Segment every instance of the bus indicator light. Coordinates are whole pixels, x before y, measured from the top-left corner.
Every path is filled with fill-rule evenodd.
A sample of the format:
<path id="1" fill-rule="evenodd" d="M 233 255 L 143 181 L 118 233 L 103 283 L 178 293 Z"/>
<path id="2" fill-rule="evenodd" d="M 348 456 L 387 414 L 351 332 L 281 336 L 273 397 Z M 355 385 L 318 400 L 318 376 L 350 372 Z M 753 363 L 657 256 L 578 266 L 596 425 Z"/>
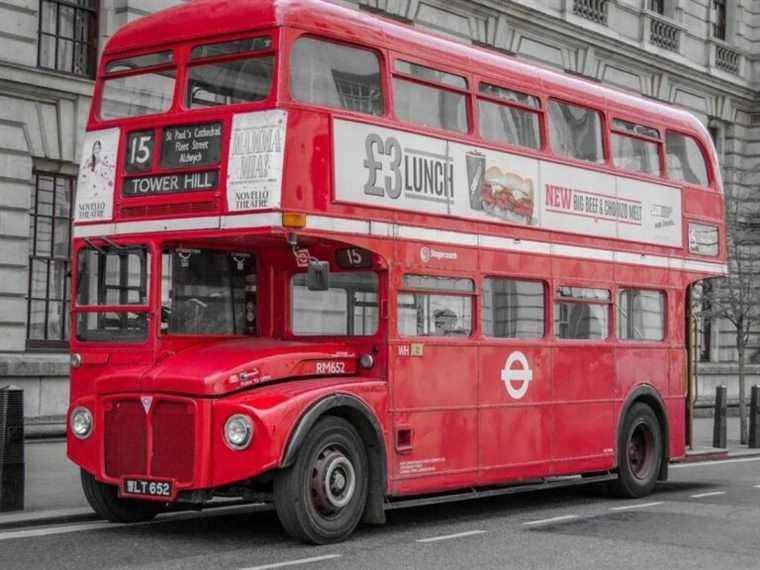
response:
<path id="1" fill-rule="evenodd" d="M 307 219 L 305 214 L 289 212 L 282 213 L 282 226 L 293 229 L 303 229 L 306 225 Z"/>

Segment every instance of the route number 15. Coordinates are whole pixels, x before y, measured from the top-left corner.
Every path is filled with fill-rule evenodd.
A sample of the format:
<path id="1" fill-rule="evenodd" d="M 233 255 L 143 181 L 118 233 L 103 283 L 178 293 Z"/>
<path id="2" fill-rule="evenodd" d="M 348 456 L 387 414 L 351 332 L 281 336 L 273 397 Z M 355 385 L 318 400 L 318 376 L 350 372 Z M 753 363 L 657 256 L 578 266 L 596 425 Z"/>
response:
<path id="1" fill-rule="evenodd" d="M 125 169 L 129 172 L 142 172 L 150 169 L 152 162 L 154 142 L 154 131 L 143 131 L 141 132 L 134 132 L 129 134 L 127 148 L 127 155 L 125 163 Z"/>

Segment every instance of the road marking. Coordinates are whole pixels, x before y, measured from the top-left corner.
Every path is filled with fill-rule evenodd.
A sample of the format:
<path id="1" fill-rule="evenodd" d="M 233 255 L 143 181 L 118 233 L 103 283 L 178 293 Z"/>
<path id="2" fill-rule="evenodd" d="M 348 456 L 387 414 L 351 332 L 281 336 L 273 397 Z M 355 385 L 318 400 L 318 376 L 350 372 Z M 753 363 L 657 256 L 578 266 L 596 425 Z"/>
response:
<path id="1" fill-rule="evenodd" d="M 609 510 L 614 511 L 622 511 L 648 507 L 660 505 L 665 503 L 662 500 L 657 502 L 652 502 L 630 505 L 615 507 L 610 508 Z"/>
<path id="2" fill-rule="evenodd" d="M 539 525 L 549 523 L 562 521 L 575 519 L 580 518 L 576 515 L 565 515 L 561 516 L 533 521 L 523 523 L 524 526 L 528 526 Z"/>
<path id="3" fill-rule="evenodd" d="M 240 513 L 242 514 L 271 510 L 258 504 L 237 505 L 214 507 L 200 513 L 191 511 L 186 511 L 160 514 L 156 520 L 148 522 L 125 524 L 112 523 L 103 521 L 54 525 L 42 527 L 34 527 L 16 531 L 12 530 L 4 532 L 0 531 L 0 541 L 22 538 L 63 534 L 90 530 L 113 529 L 129 526 L 161 525 L 160 524 L 211 518 Z"/>
<path id="4" fill-rule="evenodd" d="M 751 457 L 749 458 L 742 458 L 721 460 L 698 462 L 672 464 L 668 467 L 678 469 L 678 468 L 701 467 L 733 463 L 753 462 L 760 461 L 760 457 Z"/>
<path id="5" fill-rule="evenodd" d="M 427 543 L 440 541 L 447 540 L 464 537 L 484 534 L 488 532 L 485 530 L 474 530 L 453 534 L 440 536 L 421 539 L 417 539 L 416 542 L 421 543 Z"/>
<path id="6" fill-rule="evenodd" d="M 695 498 L 695 499 L 714 496 L 723 495 L 727 493 L 724 491 L 716 491 L 714 492 L 709 492 L 691 495 L 690 496 L 691 498 Z"/>
<path id="7" fill-rule="evenodd" d="M 91 530 L 107 529 L 123 527 L 128 525 L 103 522 L 95 522 L 97 523 L 76 524 L 44 528 L 37 528 L 15 531 L 4 532 L 0 533 L 0 541 L 15 539 L 44 536 L 62 534 Z"/>
<path id="8" fill-rule="evenodd" d="M 329 554 L 331 555 L 326 555 L 294 560 L 251 567 L 242 570 L 264 570 L 284 567 L 300 565 L 340 558 L 342 554 Z"/>

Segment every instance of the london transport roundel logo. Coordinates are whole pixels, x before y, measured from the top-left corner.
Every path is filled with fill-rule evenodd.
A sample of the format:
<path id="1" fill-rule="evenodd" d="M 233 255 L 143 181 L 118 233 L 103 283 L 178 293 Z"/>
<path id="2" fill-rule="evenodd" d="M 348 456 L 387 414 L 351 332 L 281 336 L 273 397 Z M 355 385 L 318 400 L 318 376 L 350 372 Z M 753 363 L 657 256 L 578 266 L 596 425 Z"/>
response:
<path id="1" fill-rule="evenodd" d="M 509 355 L 501 372 L 501 379 L 504 383 L 508 394 L 514 399 L 522 399 L 525 395 L 533 378 L 533 373 L 530 367 L 527 357 L 520 351 L 515 351 Z"/>

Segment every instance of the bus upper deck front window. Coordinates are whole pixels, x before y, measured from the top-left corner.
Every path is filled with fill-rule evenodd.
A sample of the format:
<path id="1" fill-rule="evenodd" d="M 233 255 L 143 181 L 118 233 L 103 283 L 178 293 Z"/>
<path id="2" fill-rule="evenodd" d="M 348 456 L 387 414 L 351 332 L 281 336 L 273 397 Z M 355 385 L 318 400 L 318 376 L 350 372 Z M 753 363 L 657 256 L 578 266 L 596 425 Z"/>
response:
<path id="1" fill-rule="evenodd" d="M 256 334 L 257 288 L 256 260 L 252 254 L 208 249 L 177 248 L 165 251 L 163 255 L 162 286 L 162 314 L 161 331 L 166 334 L 187 335 L 233 335 Z"/>
<path id="2" fill-rule="evenodd" d="M 104 120 L 133 117 L 167 112 L 172 106 L 176 74 L 176 68 L 173 64 L 173 53 L 168 51 L 156 53 L 111 61 L 107 64 L 105 72 L 107 76 L 104 83 L 99 115 Z"/>
<path id="3" fill-rule="evenodd" d="M 186 107 L 192 109 L 260 101 L 265 100 L 269 95 L 272 83 L 275 56 L 271 54 L 272 42 L 271 37 L 257 37 L 194 47 L 191 53 L 185 101 Z"/>

